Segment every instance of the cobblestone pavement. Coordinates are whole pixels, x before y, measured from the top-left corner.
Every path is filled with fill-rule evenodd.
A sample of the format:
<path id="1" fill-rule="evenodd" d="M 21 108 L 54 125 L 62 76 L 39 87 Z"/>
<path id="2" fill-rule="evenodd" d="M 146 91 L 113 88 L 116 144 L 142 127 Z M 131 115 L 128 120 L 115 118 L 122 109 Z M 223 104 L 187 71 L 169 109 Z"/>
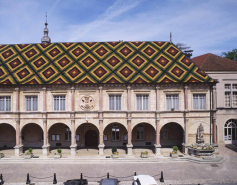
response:
<path id="1" fill-rule="evenodd" d="M 153 176 L 159 181 L 159 173 L 163 170 L 164 174 L 165 183 L 157 183 L 160 184 L 216 184 L 237 184 L 237 153 L 233 150 L 227 148 L 223 146 L 220 146 L 220 152 L 226 159 L 224 163 L 215 165 L 209 164 L 200 164 L 188 162 L 152 163 L 124 163 L 111 164 L 107 163 L 95 164 L 81 164 L 39 163 L 35 164 L 31 163 L 11 164 L 0 164 L 0 173 L 2 173 L 5 181 L 5 185 L 23 185 L 26 181 L 26 174 L 29 173 L 32 177 L 42 178 L 52 176 L 55 172 L 57 175 L 57 180 L 59 185 L 60 185 L 68 179 L 80 178 L 80 173 L 83 173 L 84 177 L 88 179 L 90 183 L 88 184 L 98 184 L 97 182 L 101 178 L 93 178 L 104 176 L 109 172 L 111 176 L 121 177 L 130 176 L 126 178 L 117 178 L 121 181 L 120 185 L 132 184 L 132 175 L 136 172 L 139 174 L 145 174 Z M 31 181 L 35 183 L 35 185 L 46 185 L 52 184 L 53 177 L 46 179 L 37 179 L 30 177 Z"/>

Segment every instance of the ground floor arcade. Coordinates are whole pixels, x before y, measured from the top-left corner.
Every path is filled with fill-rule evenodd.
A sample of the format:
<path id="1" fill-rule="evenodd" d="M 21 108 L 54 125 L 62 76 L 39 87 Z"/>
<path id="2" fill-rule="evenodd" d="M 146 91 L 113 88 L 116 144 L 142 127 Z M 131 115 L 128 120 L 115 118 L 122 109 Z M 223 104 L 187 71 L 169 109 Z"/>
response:
<path id="1" fill-rule="evenodd" d="M 16 128 L 10 124 L 5 123 L 0 124 L 0 150 L 15 149 L 15 154 L 20 155 L 29 148 L 32 148 L 46 155 L 53 153 L 56 149 L 61 148 L 66 151 L 70 151 L 70 155 L 82 155 L 87 151 L 95 151 L 91 153 L 97 154 L 106 155 L 111 153 L 111 147 L 116 146 L 121 154 L 133 155 L 138 151 L 146 149 L 152 154 L 160 155 L 160 148 L 171 147 L 175 145 L 179 147 L 182 152 L 182 142 L 184 144 L 185 136 L 183 127 L 177 123 L 173 122 L 168 123 L 158 129 L 149 123 L 143 122 L 136 124 L 133 128 L 129 128 L 120 123 L 114 122 L 108 124 L 102 129 L 91 123 L 84 123 L 76 127 L 71 126 L 64 123 L 55 123 L 46 129 L 37 123 L 29 123 L 20 128 L 20 132 L 17 132 Z"/>

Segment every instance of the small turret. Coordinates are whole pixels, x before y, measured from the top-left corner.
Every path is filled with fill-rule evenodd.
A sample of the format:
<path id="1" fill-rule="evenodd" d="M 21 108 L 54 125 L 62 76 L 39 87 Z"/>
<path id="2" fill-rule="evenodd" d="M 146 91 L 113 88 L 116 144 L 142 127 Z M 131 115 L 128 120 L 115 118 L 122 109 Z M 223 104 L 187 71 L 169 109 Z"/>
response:
<path id="1" fill-rule="evenodd" d="M 47 12 L 46 15 L 46 21 L 44 31 L 44 35 L 41 40 L 42 43 L 51 43 L 51 40 L 48 35 L 49 29 L 48 31 L 47 24 L 48 26 L 47 19 Z"/>

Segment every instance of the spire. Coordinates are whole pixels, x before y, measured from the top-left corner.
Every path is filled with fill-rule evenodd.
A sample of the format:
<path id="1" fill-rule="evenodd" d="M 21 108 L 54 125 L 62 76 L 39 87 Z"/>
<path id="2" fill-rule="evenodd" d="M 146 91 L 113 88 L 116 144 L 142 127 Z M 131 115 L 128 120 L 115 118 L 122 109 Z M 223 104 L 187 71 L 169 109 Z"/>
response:
<path id="1" fill-rule="evenodd" d="M 44 31 L 44 35 L 41 40 L 42 43 L 51 43 L 51 40 L 48 35 L 49 29 L 48 31 L 47 24 L 48 26 L 47 19 L 47 11 L 46 14 L 46 19 Z"/>
<path id="2" fill-rule="evenodd" d="M 172 43 L 172 32 L 170 32 L 170 43 Z"/>

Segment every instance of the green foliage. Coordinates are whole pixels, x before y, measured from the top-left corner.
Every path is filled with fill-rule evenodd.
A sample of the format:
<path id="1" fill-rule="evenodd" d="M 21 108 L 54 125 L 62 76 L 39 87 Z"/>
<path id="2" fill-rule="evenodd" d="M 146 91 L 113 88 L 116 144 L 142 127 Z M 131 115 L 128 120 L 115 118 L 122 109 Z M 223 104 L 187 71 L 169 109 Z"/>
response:
<path id="1" fill-rule="evenodd" d="M 112 153 L 113 153 L 117 152 L 117 148 L 118 147 L 114 146 L 112 148 Z"/>
<path id="2" fill-rule="evenodd" d="M 29 148 L 28 151 L 31 155 L 33 151 L 33 149 L 31 148 Z"/>
<path id="3" fill-rule="evenodd" d="M 177 146 L 173 146 L 173 151 L 176 152 L 178 151 L 178 147 Z"/>
<path id="4" fill-rule="evenodd" d="M 140 153 L 144 154 L 148 154 L 148 151 L 143 151 Z"/>
<path id="5" fill-rule="evenodd" d="M 57 149 L 57 151 L 60 155 L 62 151 L 62 149 L 58 148 L 60 149 Z"/>
<path id="6" fill-rule="evenodd" d="M 224 52 L 223 51 L 221 56 L 225 58 L 227 58 L 231 60 L 237 61 L 237 49 L 233 49 L 232 51 Z"/>

